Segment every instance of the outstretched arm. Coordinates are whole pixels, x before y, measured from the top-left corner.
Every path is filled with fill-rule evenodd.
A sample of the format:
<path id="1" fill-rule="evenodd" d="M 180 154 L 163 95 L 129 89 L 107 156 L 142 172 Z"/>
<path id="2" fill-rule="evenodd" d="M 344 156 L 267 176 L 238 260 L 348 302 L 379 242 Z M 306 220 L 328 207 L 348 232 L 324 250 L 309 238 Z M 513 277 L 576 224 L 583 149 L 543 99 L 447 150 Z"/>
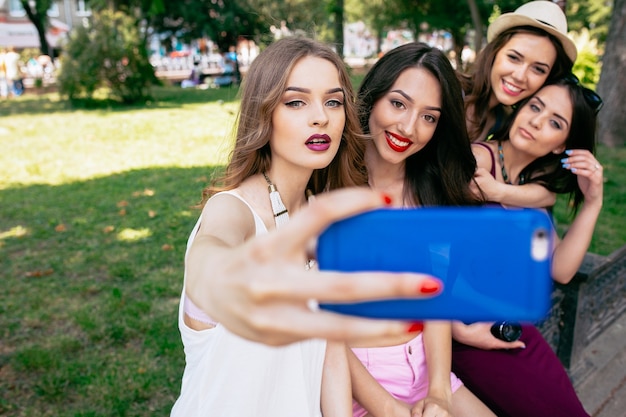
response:
<path id="1" fill-rule="evenodd" d="M 490 173 L 482 169 L 477 169 L 474 179 L 482 191 L 485 196 L 487 201 L 498 202 L 506 206 L 524 207 L 533 208 L 541 208 L 553 206 L 556 201 L 556 194 L 550 191 L 541 185 L 535 183 L 520 185 L 513 185 L 500 182 L 493 178 Z"/>
<path id="2" fill-rule="evenodd" d="M 580 188 L 584 195 L 584 202 L 564 237 L 561 241 L 557 241 L 552 260 L 552 273 L 553 279 L 560 283 L 568 283 L 576 273 L 582 262 L 592 240 L 594 229 L 602 207 L 603 199 L 603 169 L 592 153 L 586 150 L 572 150 L 567 159 L 564 163 L 569 165 L 565 167 L 577 176 Z"/>
<path id="3" fill-rule="evenodd" d="M 236 235 L 229 235 L 224 221 L 217 222 L 207 206 L 202 216 L 202 228 L 189 251 L 186 264 L 188 293 L 196 305 L 231 331 L 248 339 L 272 345 L 282 345 L 313 337 L 356 342 L 383 336 L 405 334 L 411 325 L 399 321 L 373 320 L 341 315 L 311 308 L 312 300 L 328 302 L 353 302 L 371 299 L 407 297 L 429 297 L 437 294 L 423 294 L 421 289 L 433 285 L 441 288 L 441 282 L 432 277 L 421 274 L 397 273 L 342 273 L 330 271 L 305 270 L 304 266 L 310 244 L 331 222 L 368 210 L 384 206 L 386 199 L 379 193 L 366 188 L 352 188 L 326 193 L 319 196 L 292 217 L 287 225 L 277 230 L 242 241 L 249 233 L 244 231 Z M 225 233 L 219 235 L 211 231 L 209 223 Z"/>
<path id="4" fill-rule="evenodd" d="M 540 208 L 553 206 L 556 201 L 556 194 L 548 190 L 544 187 L 538 184 L 512 185 L 498 180 L 491 175 L 491 171 L 494 167 L 493 153 L 489 152 L 488 148 L 492 149 L 490 144 L 484 143 L 484 145 L 472 144 L 472 151 L 476 159 L 477 165 L 477 169 L 474 177 L 474 181 L 470 184 L 471 189 L 477 196 L 482 197 L 487 201 L 500 203 L 504 205 L 519 207 Z"/>

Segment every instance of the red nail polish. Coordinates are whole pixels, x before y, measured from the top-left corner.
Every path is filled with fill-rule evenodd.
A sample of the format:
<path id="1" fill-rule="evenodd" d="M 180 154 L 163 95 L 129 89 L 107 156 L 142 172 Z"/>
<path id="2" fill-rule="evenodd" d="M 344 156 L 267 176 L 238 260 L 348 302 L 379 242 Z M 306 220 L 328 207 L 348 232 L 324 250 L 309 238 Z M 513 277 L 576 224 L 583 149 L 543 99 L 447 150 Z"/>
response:
<path id="1" fill-rule="evenodd" d="M 436 293 L 440 291 L 442 287 L 441 282 L 435 279 L 425 279 L 425 280 L 421 282 L 418 288 L 418 292 L 422 294 L 431 294 Z"/>
<path id="2" fill-rule="evenodd" d="M 414 333 L 418 332 L 423 331 L 424 325 L 422 322 L 413 322 L 415 323 L 410 323 L 410 324 L 407 330 L 407 333 Z"/>
<path id="3" fill-rule="evenodd" d="M 383 201 L 386 206 L 390 206 L 392 203 L 392 198 L 387 194 L 383 193 L 382 196 Z"/>

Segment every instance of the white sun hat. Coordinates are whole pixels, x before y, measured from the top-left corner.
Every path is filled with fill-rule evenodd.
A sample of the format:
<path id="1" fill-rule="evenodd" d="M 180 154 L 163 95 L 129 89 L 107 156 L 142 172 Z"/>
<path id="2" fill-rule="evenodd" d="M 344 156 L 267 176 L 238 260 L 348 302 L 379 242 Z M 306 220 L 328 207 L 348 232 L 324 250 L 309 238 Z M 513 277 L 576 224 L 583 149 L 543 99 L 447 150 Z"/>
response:
<path id="1" fill-rule="evenodd" d="M 510 13 L 505 13 L 500 16 L 489 25 L 487 35 L 488 42 L 490 42 L 505 30 L 516 27 L 523 26 L 529 26 L 538 28 L 543 30 L 557 38 L 560 42 L 569 58 L 575 63 L 577 56 L 577 49 L 575 43 L 567 36 L 567 20 L 565 15 L 559 6 L 551 1 L 545 0 L 538 0 L 526 3 Z"/>

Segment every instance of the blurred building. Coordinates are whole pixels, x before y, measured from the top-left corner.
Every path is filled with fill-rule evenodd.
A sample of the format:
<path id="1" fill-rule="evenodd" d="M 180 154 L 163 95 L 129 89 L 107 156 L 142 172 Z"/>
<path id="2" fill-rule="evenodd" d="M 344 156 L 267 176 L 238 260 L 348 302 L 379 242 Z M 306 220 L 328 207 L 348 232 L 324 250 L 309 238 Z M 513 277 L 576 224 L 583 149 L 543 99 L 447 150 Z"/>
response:
<path id="1" fill-rule="evenodd" d="M 0 46 L 12 46 L 18 50 L 26 48 L 40 48 L 39 39 L 36 28 L 29 19 L 19 0 L 0 0 Z M 55 0 L 47 13 L 49 23 L 46 38 L 51 48 L 58 49 L 62 40 L 75 25 L 82 25 L 84 20 L 90 16 L 91 12 L 85 0 Z"/>

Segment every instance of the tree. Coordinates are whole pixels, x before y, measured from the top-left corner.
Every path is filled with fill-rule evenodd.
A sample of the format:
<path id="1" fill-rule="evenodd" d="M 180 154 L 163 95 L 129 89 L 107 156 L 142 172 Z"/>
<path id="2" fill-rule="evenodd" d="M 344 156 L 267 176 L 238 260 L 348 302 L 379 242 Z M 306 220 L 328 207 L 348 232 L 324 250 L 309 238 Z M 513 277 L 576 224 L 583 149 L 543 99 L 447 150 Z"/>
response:
<path id="1" fill-rule="evenodd" d="M 592 38 L 596 39 L 601 43 L 605 43 L 610 23 L 611 15 L 611 4 L 605 0 L 579 0 L 575 1 L 567 1 L 566 12 L 568 20 L 568 30 L 578 32 L 584 29 L 588 29 Z"/>
<path id="2" fill-rule="evenodd" d="M 37 31 L 40 43 L 40 48 L 41 54 L 50 56 L 50 47 L 45 36 L 48 25 L 47 12 L 50 8 L 54 0 L 19 0 L 29 19 L 34 25 Z"/>
<path id="3" fill-rule="evenodd" d="M 344 0 L 331 0 L 331 13 L 334 17 L 334 43 L 336 47 L 336 50 L 339 56 L 343 58 L 344 40 Z"/>
<path id="4" fill-rule="evenodd" d="M 626 36 L 626 0 L 614 0 L 613 11 L 604 54 L 602 60 L 602 70 L 597 89 L 604 101 L 604 106 L 599 115 L 599 141 L 607 146 L 614 147 L 624 146 L 626 142 L 626 113 L 624 109 L 626 105 L 626 70 L 626 44 L 624 40 Z"/>
<path id="5" fill-rule="evenodd" d="M 145 101 L 150 95 L 150 87 L 155 82 L 153 69 L 148 60 L 144 42 L 134 19 L 120 11 L 105 10 L 93 13 L 89 26 L 78 26 L 71 36 L 61 60 L 62 64 L 58 80 L 60 93 L 66 96 L 72 101 L 82 98 L 90 99 L 98 88 L 107 88 L 113 97 L 125 103 L 133 103 Z"/>
<path id="6" fill-rule="evenodd" d="M 467 0 L 474 29 L 474 50 L 478 51 L 482 48 L 483 30 L 483 23 L 478 5 L 476 0 Z M 461 68 L 461 53 L 457 53 L 457 68 Z"/>
<path id="7" fill-rule="evenodd" d="M 377 41 L 377 52 L 380 52 L 383 37 L 386 30 L 392 28 L 396 28 L 403 25 L 404 16 L 401 12 L 402 8 L 398 1 L 394 0 L 346 0 L 347 5 L 345 9 L 349 21 L 357 21 L 362 20 L 373 32 Z"/>

